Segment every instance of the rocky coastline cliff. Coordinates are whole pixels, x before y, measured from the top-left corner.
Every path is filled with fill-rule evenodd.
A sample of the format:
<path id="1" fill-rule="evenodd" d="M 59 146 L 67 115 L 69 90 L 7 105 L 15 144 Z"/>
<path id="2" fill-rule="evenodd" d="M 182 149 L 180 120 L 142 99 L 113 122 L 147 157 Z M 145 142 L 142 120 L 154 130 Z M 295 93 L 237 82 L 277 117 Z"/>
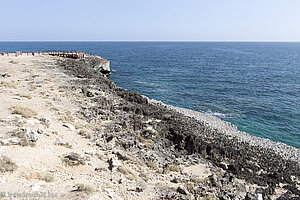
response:
<path id="1" fill-rule="evenodd" d="M 42 56 L 32 64 L 33 57 L 25 58 L 27 63 L 23 64 L 24 77 L 16 77 L 20 81 L 27 81 L 30 86 L 28 92 L 35 96 L 28 100 L 28 106 L 31 100 L 39 97 L 39 102 L 46 101 L 45 106 L 50 104 L 49 113 L 46 118 L 41 117 L 44 113 L 26 117 L 16 111 L 15 107 L 1 110 L 16 115 L 16 121 L 10 121 L 11 124 L 16 123 L 16 127 L 22 127 L 34 120 L 41 121 L 35 123 L 41 128 L 31 127 L 32 135 L 27 132 L 20 137 L 15 136 L 23 132 L 7 131 L 2 137 L 1 163 L 7 164 L 4 159 L 11 158 L 10 162 L 15 164 L 5 174 L 2 181 L 7 186 L 0 185 L 2 191 L 13 190 L 8 185 L 28 185 L 31 189 L 41 187 L 35 191 L 55 191 L 59 199 L 200 199 L 244 199 L 248 200 L 275 199 L 300 199 L 300 150 L 281 143 L 255 137 L 243 132 L 238 131 L 236 127 L 212 116 L 186 109 L 170 106 L 143 96 L 136 92 L 124 89 L 117 86 L 95 67 L 100 65 L 88 57 L 80 60 Z M 12 151 L 17 152 L 21 155 L 26 149 L 25 155 L 35 152 L 43 152 L 48 158 L 32 158 L 31 162 L 38 163 L 45 159 L 42 169 L 39 164 L 22 164 L 23 160 Z M 21 61 L 11 57 L 13 62 L 7 59 L 3 61 L 1 71 L 3 78 L 8 74 L 10 78 L 17 74 L 18 68 L 10 75 L 5 72 Z M 15 96 L 17 87 L 10 86 L 7 80 L 2 91 Z M 45 183 L 44 172 L 54 179 Z M 20 146 L 22 136 L 30 145 Z M 8 143 L 12 137 L 21 138 L 13 143 Z M 33 135 L 39 135 L 39 140 L 32 139 Z M 37 171 L 41 174 L 35 176 L 31 171 Z M 3 119 L 1 123 L 15 118 Z M 19 174 L 29 173 L 25 178 Z M 50 160 L 53 156 L 51 163 L 47 163 L 46 159 Z M 36 91 L 31 91 L 34 85 Z M 31 68 L 25 69 L 26 65 Z M 58 88 L 56 93 L 55 84 Z"/>
<path id="2" fill-rule="evenodd" d="M 300 194 L 299 188 L 300 168 L 299 170 L 300 156 L 299 149 L 277 142 L 273 142 L 267 139 L 258 138 L 239 131 L 232 125 L 216 118 L 184 109 L 176 108 L 149 99 L 135 92 L 118 87 L 110 80 L 94 73 L 86 63 L 69 60 L 60 64 L 66 71 L 74 76 L 83 75 L 87 78 L 86 83 L 88 91 L 90 83 L 100 89 L 111 93 L 114 99 L 119 99 L 118 104 L 106 99 L 98 99 L 98 107 L 86 109 L 91 112 L 89 118 L 98 118 L 98 112 L 108 111 L 117 119 L 116 123 L 127 128 L 125 132 L 106 131 L 107 142 L 115 138 L 116 144 L 119 148 L 135 153 L 145 162 L 155 162 L 163 174 L 168 165 L 183 163 L 189 165 L 203 159 L 210 163 L 216 171 L 208 179 L 206 183 L 197 183 L 186 193 L 191 194 L 196 198 L 207 195 L 211 192 L 212 196 L 222 199 L 233 199 L 237 198 L 254 199 L 269 199 L 280 190 L 285 191 L 277 198 L 282 199 L 299 198 Z M 166 193 L 165 199 L 183 198 L 180 194 Z M 256 189 L 252 192 L 247 191 L 245 185 L 255 185 Z M 151 145 L 140 146 L 141 140 L 150 140 Z M 242 180 L 244 184 L 233 181 L 236 179 Z M 113 130 L 119 126 L 109 127 Z M 151 129 L 147 129 L 150 123 Z"/>

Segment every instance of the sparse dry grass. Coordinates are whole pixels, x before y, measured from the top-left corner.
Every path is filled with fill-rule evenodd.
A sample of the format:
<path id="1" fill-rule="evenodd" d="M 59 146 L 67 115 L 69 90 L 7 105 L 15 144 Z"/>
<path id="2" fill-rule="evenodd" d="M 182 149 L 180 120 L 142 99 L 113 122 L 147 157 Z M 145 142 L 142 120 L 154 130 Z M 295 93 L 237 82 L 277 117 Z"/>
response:
<path id="1" fill-rule="evenodd" d="M 22 147 L 27 146 L 29 145 L 29 142 L 24 132 L 22 131 L 18 133 L 17 136 L 21 139 L 19 143 L 19 145 L 24 146 Z"/>
<path id="2" fill-rule="evenodd" d="M 91 133 L 86 129 L 81 129 L 78 133 L 79 135 L 88 139 L 92 138 L 91 137 Z M 75 127 L 76 129 L 76 126 Z"/>
<path id="3" fill-rule="evenodd" d="M 137 176 L 129 169 L 124 166 L 119 166 L 118 169 L 119 172 L 125 175 L 127 179 L 135 181 L 137 181 Z"/>
<path id="4" fill-rule="evenodd" d="M 18 94 L 18 96 L 29 99 L 32 99 L 32 96 L 28 94 Z"/>
<path id="5" fill-rule="evenodd" d="M 103 161 L 107 159 L 108 158 L 104 155 L 99 153 L 96 154 L 98 158 L 99 159 Z"/>
<path id="6" fill-rule="evenodd" d="M 128 169 L 124 166 L 119 166 L 118 169 L 119 172 L 125 175 L 128 175 L 130 173 Z"/>
<path id="7" fill-rule="evenodd" d="M 21 115 L 26 118 L 31 118 L 37 115 L 38 113 L 29 108 L 20 106 L 15 106 L 11 108 L 13 109 L 12 114 L 17 114 Z"/>
<path id="8" fill-rule="evenodd" d="M 68 123 L 73 124 L 74 122 L 74 118 L 70 116 L 63 116 L 60 118 L 58 119 L 64 123 Z"/>
<path id="9" fill-rule="evenodd" d="M 18 61 L 10 60 L 9 63 L 12 64 L 18 64 L 19 62 Z"/>
<path id="10" fill-rule="evenodd" d="M 62 159 L 62 161 L 65 166 L 69 166 L 73 167 L 74 166 L 85 165 L 85 162 L 81 159 L 77 158 L 77 159 L 75 158 L 71 159 L 66 156 Z M 69 155 L 70 156 L 72 153 L 69 154 Z"/>
<path id="11" fill-rule="evenodd" d="M 131 159 L 132 160 L 130 160 L 132 164 L 136 165 L 138 167 L 142 167 L 146 165 L 145 163 L 134 155 L 130 153 L 127 153 L 130 155 Z"/>
<path id="12" fill-rule="evenodd" d="M 74 125 L 76 129 L 80 129 L 84 128 L 84 125 L 80 123 L 76 122 L 72 124 Z"/>
<path id="13" fill-rule="evenodd" d="M 5 87 L 12 88 L 16 89 L 18 84 L 14 81 L 7 82 L 5 81 L 1 81 L 0 84 L 0 86 Z"/>
<path id="14" fill-rule="evenodd" d="M 205 197 L 201 197 L 200 200 L 212 200 L 217 199 L 211 194 L 207 194 Z"/>
<path id="15" fill-rule="evenodd" d="M 62 93 L 67 91 L 65 89 L 61 89 L 57 92 L 61 92 Z"/>
<path id="16" fill-rule="evenodd" d="M 50 126 L 50 124 L 46 122 L 43 121 L 39 122 L 47 128 L 51 127 Z"/>
<path id="17" fill-rule="evenodd" d="M 72 145 L 68 142 L 64 143 L 66 144 L 57 144 L 57 145 L 66 147 L 67 148 L 72 149 Z"/>
<path id="18" fill-rule="evenodd" d="M 181 171 L 180 170 L 177 165 L 173 164 L 169 164 L 171 165 L 168 165 L 166 169 L 169 171 L 177 172 Z"/>
<path id="19" fill-rule="evenodd" d="M 76 191 L 81 192 L 85 192 L 87 194 L 91 194 L 95 191 L 91 186 L 84 184 L 80 183 L 82 184 L 76 184 L 75 187 L 77 187 Z"/>
<path id="20" fill-rule="evenodd" d="M 25 147 L 25 146 L 29 146 L 29 144 L 32 148 L 33 147 L 36 145 L 36 142 L 33 142 L 29 141 L 27 137 L 26 136 L 25 132 L 20 130 L 17 130 L 15 133 L 15 134 L 19 139 L 20 137 L 19 145 Z"/>
<path id="21" fill-rule="evenodd" d="M 71 112 L 70 111 L 66 111 L 65 113 L 66 114 L 62 116 L 59 120 L 63 122 L 63 123 L 67 123 L 74 124 L 75 120 L 73 117 Z"/>
<path id="22" fill-rule="evenodd" d="M 154 145 L 154 141 L 150 139 L 147 139 L 143 138 L 140 134 L 139 136 L 138 134 L 137 139 L 145 145 L 145 147 L 150 148 Z"/>
<path id="23" fill-rule="evenodd" d="M 96 126 L 90 123 L 89 123 L 85 124 L 86 129 L 87 128 L 94 129 L 96 128 Z"/>
<path id="24" fill-rule="evenodd" d="M 116 187 L 114 185 L 109 182 L 104 182 L 103 184 L 103 188 L 110 188 L 114 189 Z"/>
<path id="25" fill-rule="evenodd" d="M 32 172 L 23 176 L 25 177 L 25 178 L 29 180 L 32 179 L 41 179 L 41 173 L 39 172 Z"/>
<path id="26" fill-rule="evenodd" d="M 154 170 L 157 170 L 158 168 L 157 164 L 153 161 L 150 161 L 145 164 L 150 168 Z"/>
<path id="27" fill-rule="evenodd" d="M 148 174 L 146 173 L 148 172 L 144 172 L 146 171 L 142 169 L 140 175 L 139 176 L 143 181 L 148 182 L 150 178 Z"/>
<path id="28" fill-rule="evenodd" d="M 55 111 L 60 111 L 60 109 L 56 107 L 55 108 L 54 106 L 49 109 Z"/>
<path id="29" fill-rule="evenodd" d="M 15 163 L 9 158 L 5 156 L 4 156 L 0 158 L 0 172 L 4 173 L 5 172 L 10 172 L 14 171 L 17 167 Z"/>
<path id="30" fill-rule="evenodd" d="M 54 176 L 50 173 L 47 173 L 45 174 L 40 177 L 40 180 L 43 180 L 48 183 L 51 182 L 55 181 L 54 180 Z"/>
<path id="31" fill-rule="evenodd" d="M 30 83 L 29 88 L 30 86 L 29 91 L 35 91 L 37 88 L 35 85 L 31 84 Z"/>

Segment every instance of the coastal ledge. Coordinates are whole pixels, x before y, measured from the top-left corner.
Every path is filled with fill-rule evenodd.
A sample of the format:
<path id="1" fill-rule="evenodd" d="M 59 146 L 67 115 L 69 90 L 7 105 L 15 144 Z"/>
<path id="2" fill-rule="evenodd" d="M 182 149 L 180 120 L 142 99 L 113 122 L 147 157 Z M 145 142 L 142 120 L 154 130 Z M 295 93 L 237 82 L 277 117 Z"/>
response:
<path id="1" fill-rule="evenodd" d="M 110 61 L 103 57 L 91 54 L 87 54 L 87 53 L 80 50 L 41 50 L 43 51 L 33 52 L 24 52 L 20 51 L 12 52 L 1 52 L 0 50 L 0 56 L 7 56 L 16 57 L 24 55 L 28 56 L 32 55 L 33 56 L 48 56 L 46 55 L 61 57 L 77 59 L 84 59 L 86 63 L 90 66 L 92 66 L 94 70 L 101 72 L 103 74 L 110 74 Z"/>
<path id="2" fill-rule="evenodd" d="M 1 163 L 11 157 L 10 163 L 16 163 L 16 170 L 14 164 L 1 180 L 0 191 L 38 189 L 37 185 L 45 191 L 55 192 L 61 199 L 100 199 L 122 198 L 135 199 L 300 199 L 300 176 L 299 149 L 265 139 L 255 137 L 239 131 L 229 123 L 212 116 L 185 109 L 170 106 L 143 96 L 136 92 L 118 87 L 102 73 L 94 69 L 95 63 L 86 59 L 75 59 L 46 56 L 23 56 L 17 57 L 0 57 L 0 67 L 2 76 L 1 95 L 1 123 L 14 125 L 15 128 L 27 126 L 36 131 L 26 132 L 25 137 L 30 136 L 29 146 L 24 146 L 24 134 L 18 139 L 15 132 L 9 131 L 4 126 L 1 130 Z M 33 118 L 15 114 L 20 112 L 14 104 L 12 109 L 10 103 L 17 103 L 39 111 Z M 45 177 L 43 172 L 47 172 L 54 177 L 53 183 L 41 183 L 41 179 L 49 180 L 49 174 Z M 42 173 L 40 176 L 29 172 Z M 86 186 L 88 182 L 93 188 Z M 37 141 L 35 135 L 40 136 Z"/>
<path id="3" fill-rule="evenodd" d="M 300 156 L 299 149 L 289 146 L 279 142 L 274 142 L 267 139 L 256 137 L 244 132 L 238 131 L 236 127 L 229 123 L 221 120 L 216 117 L 185 109 L 169 106 L 150 99 L 135 92 L 115 86 L 112 81 L 95 76 L 92 76 L 93 82 L 105 83 L 111 93 L 122 98 L 122 105 L 109 105 L 113 108 L 130 114 L 134 120 L 132 125 L 137 132 L 135 138 L 145 128 L 145 121 L 150 119 L 160 120 L 155 129 L 160 135 L 154 139 L 154 144 L 151 149 L 160 157 L 164 158 L 165 162 L 161 161 L 160 166 L 165 166 L 167 161 L 175 160 L 181 157 L 197 156 L 205 159 L 214 165 L 224 170 L 229 174 L 248 183 L 259 186 L 257 192 L 262 193 L 264 199 L 274 199 L 279 190 L 284 194 L 277 196 L 281 199 L 291 199 L 300 197 Z M 149 158 L 148 154 L 144 152 L 136 152 L 142 158 Z M 89 66 L 85 66 L 86 74 L 90 74 Z M 77 73 L 76 69 L 71 72 L 73 75 Z M 67 65 L 74 65 L 74 63 L 68 63 Z"/>

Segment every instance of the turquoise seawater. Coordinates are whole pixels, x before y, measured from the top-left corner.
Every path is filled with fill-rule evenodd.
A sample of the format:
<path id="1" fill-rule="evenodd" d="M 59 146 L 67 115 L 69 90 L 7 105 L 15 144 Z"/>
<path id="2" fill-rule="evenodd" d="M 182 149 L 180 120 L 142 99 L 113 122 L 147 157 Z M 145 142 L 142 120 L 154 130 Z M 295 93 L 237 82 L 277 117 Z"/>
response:
<path id="1" fill-rule="evenodd" d="M 0 51 L 32 51 L 56 49 L 81 50 L 108 58 L 111 62 L 112 73 L 110 77 L 118 86 L 137 91 L 152 98 L 174 105 L 212 114 L 234 124 L 241 130 L 260 137 L 268 138 L 275 141 L 279 141 L 300 148 L 300 43 L 251 43 L 209 42 L 20 42 L 0 42 Z"/>

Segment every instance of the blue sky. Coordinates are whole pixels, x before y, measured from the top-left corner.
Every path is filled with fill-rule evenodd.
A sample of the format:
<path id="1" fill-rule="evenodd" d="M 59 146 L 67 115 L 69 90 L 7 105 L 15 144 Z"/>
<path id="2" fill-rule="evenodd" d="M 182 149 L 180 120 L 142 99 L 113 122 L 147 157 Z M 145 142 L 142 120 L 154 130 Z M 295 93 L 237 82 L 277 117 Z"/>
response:
<path id="1" fill-rule="evenodd" d="M 154 41 L 169 40 L 216 41 L 300 41 L 300 0 L 150 0 L 71 0 L 53 0 L 49 1 L 35 0 L 0 0 L 0 41 L 15 41 L 23 40 L 46 41 L 50 40 L 61 41 L 67 40 L 76 41 L 106 41 L 123 40 Z"/>

